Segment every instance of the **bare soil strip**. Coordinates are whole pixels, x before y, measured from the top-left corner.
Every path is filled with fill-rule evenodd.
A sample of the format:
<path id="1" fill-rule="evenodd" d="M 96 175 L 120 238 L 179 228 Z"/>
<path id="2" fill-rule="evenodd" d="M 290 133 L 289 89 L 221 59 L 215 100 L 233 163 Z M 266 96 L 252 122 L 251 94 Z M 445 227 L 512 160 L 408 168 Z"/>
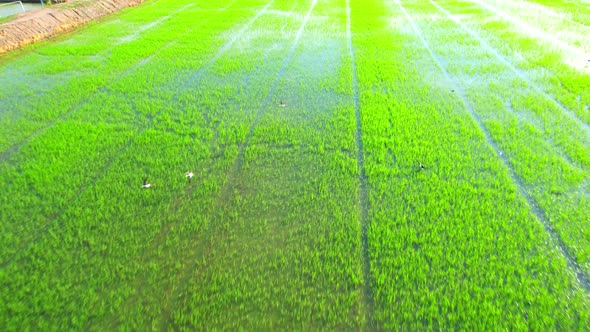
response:
<path id="1" fill-rule="evenodd" d="M 531 80 L 527 75 L 517 68 L 495 49 L 491 46 L 480 36 L 466 25 L 459 19 L 441 6 L 434 0 L 429 0 L 439 11 L 443 12 L 446 16 L 479 42 L 484 49 L 492 54 L 506 66 L 515 73 L 516 76 L 525 82 L 535 91 L 543 96 L 557 107 L 561 111 L 570 117 L 574 122 L 580 126 L 580 129 L 584 131 L 586 135 L 590 137 L 590 125 L 580 118 L 572 111 L 568 109 L 561 103 Z"/>
<path id="2" fill-rule="evenodd" d="M 347 24 L 346 28 L 348 45 L 351 62 L 351 69 L 353 96 L 355 106 L 356 128 L 357 155 L 356 157 L 359 170 L 359 202 L 361 214 L 361 237 L 363 268 L 363 277 L 364 283 L 362 295 L 365 309 L 366 326 L 368 330 L 376 330 L 377 326 L 374 317 L 374 295 L 371 284 L 371 275 L 368 236 L 369 208 L 367 193 L 367 179 L 364 164 L 364 152 L 362 136 L 361 115 L 357 74 L 354 50 L 352 42 L 350 0 L 346 0 L 347 20 Z"/>
<path id="3" fill-rule="evenodd" d="M 26 12 L 18 15 L 16 19 L 0 24 L 0 55 L 33 43 L 41 41 L 65 32 L 71 31 L 75 28 L 113 13 L 128 7 L 134 6 L 146 0 L 98 0 L 96 1 L 71 1 L 42 9 Z"/>
<path id="4" fill-rule="evenodd" d="M 412 29 L 419 38 L 435 63 L 448 81 L 454 86 L 455 90 L 463 100 L 465 107 L 477 124 L 480 130 L 485 136 L 487 144 L 491 146 L 498 157 L 503 163 L 509 175 L 520 193 L 526 200 L 531 210 L 536 217 L 543 225 L 551 240 L 562 253 L 566 260 L 568 265 L 574 272 L 581 286 L 590 294 L 590 283 L 588 278 L 570 252 L 558 233 L 551 225 L 544 210 L 539 207 L 535 200 L 528 192 L 524 183 L 513 169 L 509 161 L 496 143 L 478 115 L 474 110 L 469 101 L 462 86 L 453 78 L 437 56 L 433 51 L 427 41 L 425 40 L 421 31 L 413 19 L 408 13 L 399 0 L 397 0 L 397 3 L 409 22 Z"/>

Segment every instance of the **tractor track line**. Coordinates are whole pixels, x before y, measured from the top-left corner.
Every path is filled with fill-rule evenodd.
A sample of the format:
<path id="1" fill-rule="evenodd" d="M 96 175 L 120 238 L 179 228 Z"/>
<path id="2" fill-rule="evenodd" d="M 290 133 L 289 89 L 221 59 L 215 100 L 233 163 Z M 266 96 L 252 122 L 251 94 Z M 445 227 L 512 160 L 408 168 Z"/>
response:
<path id="1" fill-rule="evenodd" d="M 242 28 L 234 38 L 224 45 L 216 55 L 210 62 L 207 67 L 209 67 L 220 57 L 228 50 L 230 49 L 233 44 L 265 11 L 272 3 L 274 0 L 268 3 L 261 11 Z M 177 212 L 181 203 L 184 202 L 186 197 L 190 197 L 190 195 L 194 190 L 196 186 L 191 184 L 185 189 L 181 199 L 173 201 L 169 207 L 169 213 Z M 160 231 L 156 237 L 156 239 L 165 239 L 166 235 L 170 230 L 174 226 L 180 223 L 182 218 L 179 218 L 178 222 L 166 224 Z M 210 147 L 214 145 L 219 135 L 215 135 L 210 145 Z M 159 241 L 156 241 L 155 246 L 160 245 Z M 258 66 L 256 70 L 257 72 L 260 68 Z M 255 75 L 251 73 L 247 78 L 252 75 Z"/>
<path id="2" fill-rule="evenodd" d="M 34 238 L 38 239 L 48 228 L 56 220 L 67 210 L 67 206 L 71 205 L 72 202 L 89 188 L 94 185 L 101 175 L 112 165 L 113 161 L 125 153 L 135 140 L 140 135 L 153 126 L 155 119 L 164 111 L 163 109 L 150 118 L 149 122 L 138 130 L 122 148 L 118 150 L 112 158 L 105 164 L 106 166 L 102 168 L 102 172 L 93 177 L 91 181 L 80 186 L 77 192 L 78 194 L 71 197 L 66 207 L 55 213 L 49 216 L 49 220 L 43 228 L 45 231 L 37 232 Z M 193 83 L 198 80 L 207 69 L 221 56 L 230 48 L 223 46 L 205 66 L 200 68 L 188 81 L 188 83 Z M 4 267 L 15 259 L 11 259 L 4 262 L 2 262 L 0 266 Z M 171 103 L 179 102 L 179 95 L 176 95 L 171 101 Z M 17 256 L 31 246 L 31 242 L 24 250 L 19 250 L 19 252 L 12 257 Z M 233 43 L 238 38 L 233 38 L 229 43 Z M 271 4 L 269 3 L 264 9 L 265 9 Z M 174 43 L 176 41 L 173 41 L 168 44 Z"/>
<path id="3" fill-rule="evenodd" d="M 497 58 L 503 64 L 516 74 L 515 75 L 523 81 L 535 91 L 540 94 L 548 100 L 563 113 L 571 118 L 572 121 L 579 126 L 582 131 L 588 136 L 590 136 L 590 125 L 578 117 L 576 113 L 568 109 L 560 102 L 547 92 L 544 90 L 519 69 L 517 68 L 495 49 L 490 45 L 480 36 L 452 14 L 444 8 L 439 5 L 435 0 L 429 0 L 436 8 L 447 16 L 451 20 L 465 31 L 472 37 L 479 42 L 482 47 Z"/>
<path id="4" fill-rule="evenodd" d="M 20 142 L 10 147 L 0 155 L 0 162 L 3 162 L 19 150 L 23 146 L 44 133 L 60 121 L 62 121 L 76 112 L 84 105 L 88 103 L 90 98 L 100 93 L 105 92 L 116 82 L 120 81 L 128 75 L 144 66 L 152 60 L 156 56 L 166 49 L 177 43 L 179 40 L 172 40 L 147 57 L 140 59 L 133 65 L 124 70 L 116 79 L 96 88 L 89 94 L 81 98 L 79 102 L 69 108 L 68 111 L 58 117 L 47 125 L 37 130 Z M 154 27 L 168 19 L 174 15 L 189 8 L 194 6 L 194 4 L 188 4 L 159 20 L 153 23 L 149 24 L 147 28 L 139 29 L 142 30 L 131 35 L 133 36 L 139 36 L 141 32 L 146 31 Z M 189 34 L 193 31 L 205 25 L 211 18 L 209 17 L 201 22 L 197 25 L 185 31 L 181 36 L 185 36 Z M 99 54 L 108 52 L 115 47 L 111 47 Z M 224 7 L 217 10 L 220 12 L 224 11 L 228 8 Z M 206 66 L 210 66 L 214 61 L 210 61 Z M 118 45 L 125 42 L 115 44 Z M 216 56 L 220 56 L 219 52 Z"/>
<path id="5" fill-rule="evenodd" d="M 124 44 L 137 39 L 143 32 L 150 30 L 155 27 L 168 20 L 173 16 L 180 12 L 181 12 L 189 8 L 194 6 L 194 4 L 188 4 L 155 21 L 141 26 L 132 33 L 120 38 L 119 40 L 110 47 L 99 53 L 96 55 L 108 54 L 118 45 Z"/>
<path id="6" fill-rule="evenodd" d="M 246 148 L 247 148 L 254 133 L 254 131 L 269 105 L 280 80 L 283 76 L 287 66 L 290 62 L 302 34 L 314 8 L 317 3 L 317 0 L 313 0 L 312 4 L 305 17 L 298 31 L 286 57 L 282 64 L 272 85 L 258 112 L 256 114 L 242 145 L 240 146 L 236 160 L 231 169 L 226 182 L 222 191 L 222 197 L 221 201 L 224 201 L 230 194 L 232 179 L 236 177 L 240 170 L 244 162 Z"/>
<path id="7" fill-rule="evenodd" d="M 19 259 L 22 254 L 30 249 L 32 245 L 42 238 L 43 234 L 45 234 L 58 218 L 64 214 L 75 199 L 79 197 L 86 192 L 88 188 L 92 186 L 103 176 L 113 163 L 116 160 L 131 146 L 138 134 L 136 134 L 119 149 L 115 155 L 110 158 L 86 184 L 79 187 L 76 192 L 61 209 L 50 215 L 47 220 L 41 228 L 35 232 L 33 236 L 27 241 L 28 245 L 21 249 L 5 261 L 0 263 L 0 268 L 5 268 L 9 264 Z"/>
<path id="8" fill-rule="evenodd" d="M 544 210 L 540 208 L 536 201 L 526 190 L 526 186 L 522 180 L 512 167 L 508 158 L 504 155 L 479 116 L 472 107 L 468 99 L 462 86 L 456 82 L 433 51 L 414 21 L 399 0 L 397 0 L 397 3 L 409 22 L 414 32 L 419 38 L 438 68 L 444 75 L 449 82 L 453 85 L 463 101 L 466 109 L 475 121 L 480 130 L 485 136 L 487 144 L 491 146 L 499 159 L 501 160 L 510 177 L 516 186 L 521 195 L 525 198 L 534 216 L 541 222 L 554 245 L 560 250 L 570 268 L 574 272 L 579 283 L 589 295 L 590 291 L 590 281 L 571 253 L 559 234 L 551 225 Z"/>
<path id="9" fill-rule="evenodd" d="M 121 72 L 114 81 L 108 79 L 113 77 L 112 76 L 105 79 L 109 82 L 99 86 L 94 89 L 87 95 L 81 97 L 78 102 L 68 108 L 68 110 L 46 125 L 34 131 L 30 135 L 19 142 L 14 144 L 10 147 L 0 154 L 0 162 L 5 161 L 18 151 L 23 146 L 45 133 L 59 122 L 64 120 L 78 111 L 82 106 L 87 104 L 91 98 L 101 93 L 108 91 L 108 88 L 116 82 L 120 81 L 130 74 L 148 64 L 153 58 L 161 53 L 161 52 L 175 44 L 178 40 L 172 40 L 156 50 L 155 52 L 146 57 L 140 59 L 131 66 Z M 192 31 L 203 25 L 203 24 L 209 20 L 204 20 L 202 23 L 185 31 L 182 36 L 188 35 Z M 167 16 L 168 19 L 172 15 L 184 10 L 193 5 L 189 4 Z M 107 52 L 108 50 L 101 52 L 102 53 Z"/>
<path id="10" fill-rule="evenodd" d="M 212 58 L 192 76 L 188 83 L 190 85 L 194 84 L 204 73 L 210 69 L 212 65 L 228 51 L 233 45 L 250 27 L 261 15 L 265 13 L 268 8 L 275 0 L 271 0 L 261 9 L 257 12 L 255 16 L 242 27 L 229 41 L 224 44 Z M 169 232 L 173 225 L 165 225 L 156 236 L 156 238 L 161 239 L 165 238 L 165 235 Z M 171 103 L 173 104 L 180 101 L 181 92 L 172 98 Z M 153 117 L 151 122 L 142 132 L 149 128 L 153 124 L 153 120 L 163 111 L 161 111 Z M 124 307 L 128 307 L 136 297 L 135 295 L 125 303 Z M 184 196 L 193 191 L 191 190 L 185 190 Z M 118 322 L 113 322 L 116 327 Z M 187 84 L 183 84 L 183 86 L 187 86 Z M 194 189 L 194 186 L 190 187 Z"/>
<path id="11" fill-rule="evenodd" d="M 361 252 L 363 267 L 363 282 L 362 297 L 364 302 L 366 323 L 369 330 L 378 330 L 376 322 L 374 318 L 374 310 L 375 304 L 374 293 L 371 283 L 371 267 L 368 234 L 369 212 L 369 205 L 367 189 L 367 178 L 364 163 L 364 150 L 362 136 L 362 125 L 360 101 L 357 72 L 354 49 L 352 41 L 350 0 L 346 0 L 346 10 L 347 18 L 346 29 L 347 41 L 351 63 L 351 77 L 355 110 L 356 128 L 355 136 L 357 145 L 357 153 L 356 158 L 359 171 L 359 198 L 361 233 Z"/>
<path id="12" fill-rule="evenodd" d="M 564 144 L 559 142 L 555 141 L 551 134 L 547 134 L 546 126 L 544 124 L 542 125 L 532 122 L 527 122 L 538 130 L 546 134 L 546 141 L 550 149 L 566 161 L 570 166 L 578 169 L 584 171 L 586 166 L 582 163 L 574 160 L 569 154 L 566 150 Z M 515 110 L 511 100 L 508 98 L 504 103 L 506 110 L 510 113 L 516 118 L 518 122 L 523 121 L 529 121 L 525 119 L 521 119 L 520 111 Z"/>
<path id="13" fill-rule="evenodd" d="M 120 37 L 119 41 L 115 42 L 110 46 L 99 52 L 93 55 L 93 57 L 102 56 L 109 54 L 114 47 L 125 43 L 125 40 L 135 40 L 141 33 L 150 29 L 165 21 L 174 15 L 189 8 L 194 6 L 194 4 L 188 4 L 163 17 L 157 21 L 157 24 L 153 24 L 145 25 L 141 27 L 134 32 L 130 34 Z M 42 63 L 51 62 L 50 58 L 53 57 L 38 53 L 38 51 L 34 51 L 30 54 L 33 54 L 37 56 L 44 57 L 49 59 Z M 21 76 L 25 76 L 22 70 L 18 70 L 15 72 Z M 80 98 L 86 98 L 92 95 L 92 93 L 87 96 Z M 61 80 L 60 84 L 65 84 Z"/>
<path id="14" fill-rule="evenodd" d="M 117 151 L 113 157 L 112 156 L 105 165 L 109 165 L 118 157 L 123 154 L 136 138 L 138 136 L 153 125 L 154 119 L 158 117 L 162 112 L 162 110 L 150 118 L 149 123 L 140 128 L 122 148 Z M 171 46 L 178 41 L 174 40 L 168 43 L 153 54 L 148 57 L 141 60 L 136 64 L 125 71 L 125 74 L 134 70 L 147 63 L 163 50 Z M 67 206 L 74 201 L 74 199 L 86 191 L 81 188 L 90 188 L 89 184 L 94 185 L 98 179 L 101 173 L 99 171 L 99 174 L 95 175 L 90 182 L 88 182 L 80 186 L 77 195 L 72 196 L 68 202 Z M 62 208 L 59 212 L 49 215 L 49 220 L 39 233 L 38 231 L 37 234 L 41 234 L 45 232 L 54 220 L 55 220 L 65 212 L 66 208 Z M 203 70 L 199 70 L 193 75 L 189 81 L 194 81 L 199 77 Z M 10 261 L 0 263 L 0 267 L 6 266 Z M 193 30 L 197 27 L 188 30 L 183 34 L 187 34 Z M 216 59 L 222 55 L 218 52 L 216 55 Z M 212 65 L 214 61 L 209 61 L 208 66 Z M 35 234 L 34 239 L 38 239 L 41 237 L 36 235 Z M 200 26 L 209 20 L 204 20 Z M 176 96 L 174 100 L 178 101 L 178 96 Z M 136 106 L 134 103 L 133 107 L 136 111 Z M 84 105 L 83 101 L 79 106 Z M 102 171 L 106 173 L 106 168 Z M 13 257 L 19 254 L 17 252 Z M 59 121 L 59 117 L 55 122 Z M 73 110 L 68 113 L 73 113 Z M 106 88 L 106 84 L 103 88 Z M 45 131 L 48 127 L 44 129 Z"/>
<path id="15" fill-rule="evenodd" d="M 586 53 L 583 49 L 578 48 L 568 43 L 561 40 L 550 34 L 516 18 L 498 8 L 479 0 L 471 0 L 482 8 L 494 14 L 503 20 L 509 22 L 528 34 L 533 37 L 537 37 L 550 43 L 556 46 L 560 49 L 569 53 L 572 53 L 583 62 L 590 58 L 590 54 Z"/>
<path id="16" fill-rule="evenodd" d="M 184 221 L 184 216 L 179 216 L 175 222 L 171 222 L 164 225 L 162 227 L 156 236 L 155 236 L 149 251 L 143 255 L 143 261 L 146 263 L 156 250 L 165 240 L 168 234 L 172 228 L 180 224 Z M 172 215 L 177 212 L 182 211 L 182 203 L 187 201 L 187 199 L 191 197 L 193 192 L 199 185 L 198 181 L 193 180 L 184 190 L 181 195 L 178 196 L 179 198 L 173 200 L 170 204 L 168 210 L 168 215 Z M 218 132 L 217 130 L 209 145 L 210 150 L 214 148 L 218 140 Z M 246 80 L 247 82 L 251 76 L 255 76 L 260 70 L 260 65 L 255 68 L 254 73 L 247 75 Z M 263 62 L 264 64 L 268 56 L 269 52 L 266 52 Z M 199 169 L 210 169 L 212 165 L 208 165 L 206 167 L 202 167 Z M 212 156 L 211 160 L 218 159 L 213 157 Z"/>
<path id="17" fill-rule="evenodd" d="M 169 216 L 181 210 L 182 206 L 182 203 L 192 196 L 192 194 L 198 186 L 198 182 L 191 182 L 185 189 L 180 197 L 171 202 L 169 209 Z M 184 217 L 179 217 L 177 221 L 165 224 L 160 230 L 160 231 L 154 239 L 150 252 L 150 253 L 154 252 L 157 248 L 166 238 L 171 228 L 180 224 L 184 221 Z M 216 146 L 219 136 L 218 128 L 216 128 L 215 134 L 209 145 L 209 149 L 212 150 Z M 252 76 L 257 76 L 261 69 L 261 65 L 259 65 L 255 68 L 254 72 L 249 74 L 245 77 L 246 85 Z M 263 65 L 267 61 L 270 51 L 269 49 L 265 54 L 263 61 Z M 209 166 L 200 168 L 201 170 L 211 168 L 211 164 Z M 208 123 L 213 127 L 215 126 L 215 123 Z"/>
<path id="18" fill-rule="evenodd" d="M 161 48 L 155 53 L 148 57 L 141 60 L 132 67 L 127 69 L 126 72 L 132 71 L 146 64 L 161 51 L 171 46 L 177 42 L 175 41 L 171 41 Z M 27 140 L 27 142 L 38 136 L 43 132 L 48 130 L 56 123 L 68 114 L 64 114 L 54 121 L 48 126 L 42 129 Z M 130 141 L 133 141 L 137 135 L 138 135 L 146 129 L 146 126 L 140 128 Z M 51 214 L 49 218 L 50 222 L 56 219 L 60 214 Z M 121 149 L 115 153 L 115 155 L 106 163 L 108 164 L 121 153 Z M 90 180 L 79 188 L 87 187 L 88 184 L 94 184 L 95 181 Z M 76 105 L 81 106 L 87 102 L 87 100 Z M 74 199 L 76 195 L 74 195 L 68 203 L 71 203 Z M 77 190 L 78 194 L 80 194 L 84 191 Z M 25 141 L 23 144 L 19 144 L 18 148 L 19 147 L 26 143 Z M 93 94 L 99 93 L 99 91 L 95 91 Z M 72 111 L 68 112 L 69 114 L 73 113 L 73 109 Z M 134 110 L 135 109 L 135 105 L 133 105 Z M 22 234 L 17 235 L 20 237 Z M 149 121 L 153 121 L 153 117 L 152 119 Z M 0 161 L 3 161 L 1 157 Z M 0 263 L 1 267 L 3 263 Z M 96 176 L 91 178 L 96 178 Z"/>
<path id="19" fill-rule="evenodd" d="M 144 261 L 149 261 L 146 257 L 150 256 L 165 239 L 166 239 L 167 235 L 173 226 L 179 225 L 183 220 L 183 218 L 178 218 L 178 221 L 164 225 L 156 236 L 152 242 L 151 248 L 148 254 L 144 255 Z M 182 199 L 178 199 L 171 203 L 169 207 L 169 213 L 171 214 L 177 212 L 181 209 L 181 203 L 185 201 L 186 198 L 191 196 L 191 194 L 195 189 L 199 185 L 192 183 L 185 190 L 183 193 Z M 262 65 L 260 64 L 255 67 L 254 73 L 248 74 L 245 80 L 247 87 L 249 81 L 252 76 L 257 76 L 260 71 L 261 71 Z M 215 134 L 210 143 L 210 150 L 214 148 L 215 145 L 218 140 L 219 134 L 218 130 L 216 130 Z M 270 53 L 271 49 L 269 49 L 265 52 L 262 64 L 266 63 Z M 292 12 L 295 6 L 291 7 L 291 12 Z"/>
<path id="20" fill-rule="evenodd" d="M 289 52 L 282 64 L 272 85 L 261 107 L 258 112 L 246 138 L 239 151 L 234 164 L 230 169 L 227 180 L 220 191 L 218 202 L 214 204 L 214 209 L 228 198 L 232 185 L 231 181 L 237 174 L 243 161 L 245 150 L 249 143 L 249 140 L 253 133 L 257 123 L 270 103 L 271 97 L 284 73 L 286 68 L 293 54 L 314 8 L 318 0 L 313 0 L 312 4 L 305 17 L 302 24 L 297 32 L 293 43 L 290 48 Z M 169 291 L 173 294 L 168 298 L 172 301 L 178 299 L 181 293 L 186 287 L 198 264 L 198 260 L 192 259 L 185 266 L 183 275 L 179 279 L 178 286 Z M 165 307 L 163 311 L 164 318 L 161 327 L 165 327 L 165 324 L 174 324 L 171 320 L 172 309 Z M 213 244 L 210 240 L 205 249 L 206 255 L 209 255 Z M 208 230 L 208 234 L 214 232 L 216 228 L 213 224 L 212 229 Z M 199 273 L 204 272 L 200 268 Z"/>
<path id="21" fill-rule="evenodd" d="M 3 162 L 7 160 L 24 146 L 45 133 L 57 124 L 72 115 L 83 106 L 89 103 L 90 98 L 100 93 L 106 92 L 112 84 L 121 80 L 134 71 L 144 66 L 152 60 L 160 52 L 173 45 L 177 41 L 171 41 L 155 52 L 148 57 L 140 59 L 133 65 L 121 73 L 115 81 L 108 81 L 110 82 L 96 88 L 88 95 L 84 97 L 79 101 L 68 109 L 68 110 L 46 125 L 36 130 L 30 135 L 23 140 L 11 146 L 0 155 L 0 162 Z"/>

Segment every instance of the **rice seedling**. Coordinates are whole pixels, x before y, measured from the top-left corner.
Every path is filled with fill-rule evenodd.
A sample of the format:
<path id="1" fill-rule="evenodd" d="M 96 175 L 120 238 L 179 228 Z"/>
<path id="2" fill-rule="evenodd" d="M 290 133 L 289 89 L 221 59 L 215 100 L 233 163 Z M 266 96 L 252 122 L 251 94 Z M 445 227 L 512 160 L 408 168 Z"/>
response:
<path id="1" fill-rule="evenodd" d="M 555 30 L 570 33 L 564 43 L 580 42 L 582 7 L 528 1 L 497 9 L 501 2 L 340 0 L 259 0 L 206 2 L 152 0 L 52 41 L 45 42 L 0 60 L 0 148 L 0 329 L 5 330 L 170 330 L 266 330 L 585 329 L 589 318 L 590 241 L 588 237 L 590 141 L 588 127 L 587 73 L 575 70 L 556 49 L 538 50 L 554 33 L 538 23 L 545 19 L 531 12 L 515 21 L 517 6 L 540 7 Z"/>

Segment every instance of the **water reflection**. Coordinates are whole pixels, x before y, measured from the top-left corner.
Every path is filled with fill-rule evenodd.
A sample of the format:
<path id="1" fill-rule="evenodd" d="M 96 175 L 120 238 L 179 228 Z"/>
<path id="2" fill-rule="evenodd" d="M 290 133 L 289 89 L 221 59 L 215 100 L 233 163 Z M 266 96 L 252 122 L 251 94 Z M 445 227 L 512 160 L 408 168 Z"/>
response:
<path id="1" fill-rule="evenodd" d="M 18 2 L 8 3 L 0 2 L 0 18 L 6 17 L 12 15 L 35 9 L 43 8 L 42 7 L 41 3 L 22 3 Z"/>

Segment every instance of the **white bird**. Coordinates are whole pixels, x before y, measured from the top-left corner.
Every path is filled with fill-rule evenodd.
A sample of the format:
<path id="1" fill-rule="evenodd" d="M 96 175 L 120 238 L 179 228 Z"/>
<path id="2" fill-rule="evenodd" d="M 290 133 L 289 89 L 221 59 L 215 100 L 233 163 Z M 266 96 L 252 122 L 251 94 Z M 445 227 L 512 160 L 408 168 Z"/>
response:
<path id="1" fill-rule="evenodd" d="M 426 169 L 425 164 L 424 166 L 421 162 L 417 162 L 419 163 L 419 170 L 421 170 Z"/>
<path id="2" fill-rule="evenodd" d="M 190 181 L 194 175 L 193 173 L 189 171 L 190 172 L 186 172 L 185 174 L 186 178 Z"/>
<path id="3" fill-rule="evenodd" d="M 152 184 L 148 183 L 147 178 L 148 177 L 146 177 L 143 182 L 143 184 L 141 188 L 146 189 L 152 188 L 153 186 Z"/>
<path id="4" fill-rule="evenodd" d="M 287 105 L 281 100 L 280 99 L 279 107 L 286 107 Z"/>

